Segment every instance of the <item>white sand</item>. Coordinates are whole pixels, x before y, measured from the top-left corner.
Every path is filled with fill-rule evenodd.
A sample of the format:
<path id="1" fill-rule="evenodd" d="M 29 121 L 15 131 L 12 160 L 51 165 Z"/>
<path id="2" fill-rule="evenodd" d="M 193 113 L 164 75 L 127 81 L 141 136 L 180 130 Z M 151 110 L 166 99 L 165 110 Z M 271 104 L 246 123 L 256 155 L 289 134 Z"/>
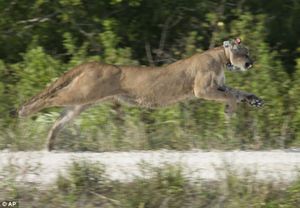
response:
<path id="1" fill-rule="evenodd" d="M 93 162 L 99 162 L 106 166 L 106 172 L 111 179 L 126 181 L 130 180 L 135 176 L 141 175 L 139 163 L 144 162 L 153 166 L 161 166 L 165 164 L 180 164 L 183 166 L 185 175 L 191 179 L 200 178 L 206 180 L 215 180 L 222 179 L 226 174 L 228 167 L 236 172 L 237 174 L 242 175 L 245 170 L 255 172 L 258 179 L 263 180 L 285 181 L 288 182 L 292 181 L 298 176 L 300 168 L 300 151 L 284 151 L 280 150 L 266 151 L 256 151 L 206 152 L 199 150 L 179 152 L 177 151 L 168 151 L 162 150 L 160 151 L 148 151 L 116 152 L 94 153 L 86 152 L 82 153 L 48 152 L 38 151 L 40 152 L 10 152 L 0 151 L 0 177 L 10 177 L 4 174 L 3 167 L 17 167 L 18 179 L 20 181 L 35 182 L 43 184 L 48 184 L 55 181 L 59 173 L 64 174 L 67 167 L 74 161 L 86 160 Z"/>

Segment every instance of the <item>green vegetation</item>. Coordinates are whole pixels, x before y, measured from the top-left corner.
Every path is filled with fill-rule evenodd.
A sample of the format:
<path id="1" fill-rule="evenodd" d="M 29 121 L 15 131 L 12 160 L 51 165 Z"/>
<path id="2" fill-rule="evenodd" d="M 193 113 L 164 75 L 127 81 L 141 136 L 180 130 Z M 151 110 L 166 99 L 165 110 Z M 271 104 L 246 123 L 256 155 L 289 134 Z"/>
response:
<path id="1" fill-rule="evenodd" d="M 246 207 L 267 208 L 283 207 L 288 208 L 298 207 L 300 202 L 300 178 L 291 184 L 266 182 L 262 182 L 255 179 L 255 175 L 247 174 L 246 177 L 237 177 L 233 172 L 229 170 L 225 180 L 212 182 L 197 180 L 190 181 L 183 175 L 182 170 L 179 166 L 170 165 L 160 168 L 145 168 L 145 177 L 137 177 L 133 181 L 127 182 L 113 181 L 109 179 L 105 173 L 105 168 L 99 164 L 95 164 L 84 162 L 74 162 L 68 171 L 66 176 L 62 176 L 58 178 L 55 184 L 42 188 L 33 184 L 16 184 L 11 167 L 9 173 L 10 177 L 6 177 L 0 183 L 0 198 L 5 199 L 15 199 L 19 201 L 21 207 L 86 207 L 99 207 L 108 208 L 117 207 L 132 208 L 130 207 L 145 208 L 170 207 L 175 208 L 189 207 L 193 208 L 208 207 L 219 207 L 242 208 Z"/>
<path id="2" fill-rule="evenodd" d="M 244 73 L 226 73 L 227 83 L 233 87 L 252 92 L 263 98 L 267 105 L 262 109 L 253 109 L 247 106 L 241 105 L 235 118 L 226 123 L 222 105 L 214 102 L 195 100 L 156 110 L 143 109 L 107 103 L 89 110 L 60 134 L 56 147 L 64 150 L 77 151 L 98 151 L 165 148 L 172 149 L 210 148 L 229 149 L 259 149 L 300 147 L 300 89 L 299 85 L 300 65 L 299 47 L 300 25 L 300 1 L 273 0 L 275 1 L 192 0 L 187 1 L 177 0 L 59 0 L 55 1 L 43 0 L 33 1 L 25 0 L 21 2 L 13 1 L 0 1 L 0 46 L 0 149 L 25 150 L 42 149 L 45 142 L 47 131 L 59 113 L 59 109 L 47 109 L 31 118 L 20 120 L 12 118 L 13 111 L 23 102 L 31 96 L 43 89 L 46 85 L 77 64 L 93 60 L 116 64 L 163 65 L 221 44 L 223 40 L 239 36 L 250 48 L 256 64 L 252 71 Z"/>

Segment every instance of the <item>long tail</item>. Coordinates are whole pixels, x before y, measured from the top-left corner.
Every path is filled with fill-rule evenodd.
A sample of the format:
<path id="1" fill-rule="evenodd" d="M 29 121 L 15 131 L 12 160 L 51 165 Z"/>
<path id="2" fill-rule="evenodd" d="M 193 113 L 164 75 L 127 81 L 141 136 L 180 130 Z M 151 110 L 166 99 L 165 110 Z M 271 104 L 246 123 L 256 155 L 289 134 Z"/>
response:
<path id="1" fill-rule="evenodd" d="M 47 102 L 44 101 L 46 100 L 40 99 L 30 102 L 28 102 L 24 104 L 19 108 L 18 112 L 18 116 L 21 117 L 26 117 L 35 113 L 46 107 Z"/>
<path id="2" fill-rule="evenodd" d="M 44 90 L 38 94 L 34 96 L 29 100 L 22 105 L 18 110 L 18 113 L 19 117 L 25 117 L 35 113 L 43 109 L 44 108 L 49 107 L 49 99 L 53 98 L 60 90 L 69 85 L 73 80 L 76 76 L 80 75 L 84 68 L 79 65 L 79 66 L 67 72 Z"/>

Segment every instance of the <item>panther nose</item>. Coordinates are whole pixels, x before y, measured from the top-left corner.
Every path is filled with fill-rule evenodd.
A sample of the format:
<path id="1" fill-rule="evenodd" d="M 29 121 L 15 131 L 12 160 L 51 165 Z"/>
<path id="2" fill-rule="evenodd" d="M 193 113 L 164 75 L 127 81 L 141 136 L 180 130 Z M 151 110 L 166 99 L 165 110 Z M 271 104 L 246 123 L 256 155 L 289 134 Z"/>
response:
<path id="1" fill-rule="evenodd" d="M 248 69 L 249 69 L 253 66 L 252 62 L 246 62 L 245 64 L 245 68 Z"/>

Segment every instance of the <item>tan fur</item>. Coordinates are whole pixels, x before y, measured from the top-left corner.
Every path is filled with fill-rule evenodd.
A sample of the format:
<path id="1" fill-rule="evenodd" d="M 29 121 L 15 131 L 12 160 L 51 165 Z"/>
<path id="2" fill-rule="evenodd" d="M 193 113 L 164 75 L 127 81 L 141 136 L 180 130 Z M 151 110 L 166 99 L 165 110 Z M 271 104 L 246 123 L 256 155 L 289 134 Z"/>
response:
<path id="1" fill-rule="evenodd" d="M 167 66 L 159 67 L 123 66 L 118 66 L 93 62 L 80 65 L 65 74 L 43 91 L 31 99 L 20 108 L 19 115 L 26 116 L 47 107 L 56 106 L 69 106 L 72 110 L 68 111 L 69 119 L 63 118 L 57 121 L 48 136 L 49 143 L 51 144 L 50 150 L 53 145 L 53 141 L 58 131 L 64 124 L 63 120 L 68 121 L 81 112 L 85 107 L 79 106 L 88 106 L 92 104 L 108 98 L 115 99 L 132 104 L 151 108 L 169 105 L 183 100 L 195 97 L 223 102 L 227 104 L 226 112 L 230 114 L 234 112 L 237 103 L 247 99 L 251 94 L 225 87 L 225 83 L 224 70 L 229 62 L 235 62 L 235 65 L 243 66 L 248 59 L 238 54 L 232 55 L 231 50 L 223 47 L 218 47 L 176 62 Z M 236 60 L 232 60 L 235 56 Z"/>

